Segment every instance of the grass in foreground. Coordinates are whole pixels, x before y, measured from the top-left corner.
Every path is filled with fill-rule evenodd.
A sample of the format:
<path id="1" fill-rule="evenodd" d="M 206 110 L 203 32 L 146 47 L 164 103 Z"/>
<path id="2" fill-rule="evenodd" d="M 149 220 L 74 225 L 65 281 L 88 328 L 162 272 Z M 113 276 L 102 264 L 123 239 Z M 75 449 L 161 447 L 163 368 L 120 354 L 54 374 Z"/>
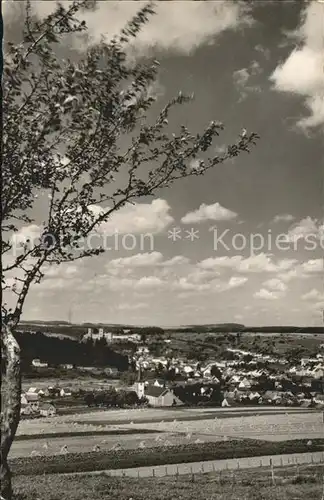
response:
<path id="1" fill-rule="evenodd" d="M 276 484 L 272 486 L 270 471 L 263 470 L 245 471 L 237 471 L 234 475 L 230 473 L 220 475 L 215 473 L 203 475 L 195 475 L 193 481 L 190 476 L 147 479 L 111 478 L 103 475 L 97 476 L 67 477 L 54 475 L 50 476 L 23 476 L 14 478 L 15 500 L 36 500 L 40 499 L 53 500 L 114 500 L 258 500 L 303 500 L 307 498 L 314 500 L 321 500 L 323 485 L 323 468 L 312 466 L 305 466 L 298 469 L 294 467 L 276 470 Z"/>
<path id="2" fill-rule="evenodd" d="M 307 440 L 298 440 L 278 442 L 272 442 L 246 439 L 223 442 L 169 446 L 130 450 L 106 451 L 78 453 L 72 453 L 65 455 L 25 457 L 10 460 L 10 466 L 13 473 L 17 475 L 30 475 L 79 472 L 87 472 L 95 470 L 118 469 L 123 469 L 135 467 L 206 461 L 211 460 L 297 453 L 319 451 L 323 451 L 324 439 L 312 440 L 310 445 Z"/>

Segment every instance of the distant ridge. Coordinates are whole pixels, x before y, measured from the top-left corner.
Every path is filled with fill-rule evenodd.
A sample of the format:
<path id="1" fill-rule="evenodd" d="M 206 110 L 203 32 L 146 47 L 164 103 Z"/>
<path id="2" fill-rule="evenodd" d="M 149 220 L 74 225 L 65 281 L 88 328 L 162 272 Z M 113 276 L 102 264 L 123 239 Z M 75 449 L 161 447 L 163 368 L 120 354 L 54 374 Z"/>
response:
<path id="1" fill-rule="evenodd" d="M 99 327 L 115 329 L 142 329 L 159 328 L 165 331 L 170 331 L 206 333 L 211 332 L 236 333 L 240 332 L 245 333 L 317 333 L 324 333 L 324 326 L 314 327 L 310 326 L 278 325 L 260 326 L 246 326 L 242 324 L 234 323 L 197 324 L 174 326 L 157 327 L 154 325 L 135 325 L 111 323 L 93 323 L 89 322 L 83 323 L 71 323 L 67 321 L 51 320 L 42 320 L 26 321 L 22 320 L 19 325 L 29 327 L 33 326 L 38 327 L 43 326 L 47 328 L 53 327 L 57 328 L 61 326 L 66 329 L 65 334 L 69 330 L 77 329 L 81 332 L 88 328 L 99 328 Z"/>

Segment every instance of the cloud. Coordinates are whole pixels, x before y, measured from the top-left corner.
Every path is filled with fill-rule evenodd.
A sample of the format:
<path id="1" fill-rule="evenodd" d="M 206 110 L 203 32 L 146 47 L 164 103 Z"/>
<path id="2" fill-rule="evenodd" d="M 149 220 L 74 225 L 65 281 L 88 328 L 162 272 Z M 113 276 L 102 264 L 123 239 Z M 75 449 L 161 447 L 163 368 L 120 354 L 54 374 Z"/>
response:
<path id="1" fill-rule="evenodd" d="M 275 216 L 272 222 L 274 223 L 283 222 L 291 222 L 296 218 L 290 214 L 280 214 Z"/>
<path id="2" fill-rule="evenodd" d="M 127 303 L 122 303 L 118 304 L 117 309 L 122 311 L 126 311 L 128 310 L 130 311 L 135 310 L 144 309 L 148 307 L 148 304 L 143 302 L 141 303 L 133 303 L 135 304 Z"/>
<path id="3" fill-rule="evenodd" d="M 263 286 L 273 291 L 278 291 L 283 292 L 287 290 L 287 285 L 281 280 L 277 278 L 273 278 L 268 280 L 263 283 Z"/>
<path id="4" fill-rule="evenodd" d="M 259 291 L 254 294 L 254 297 L 259 299 L 270 300 L 276 300 L 280 297 L 277 294 L 264 288 L 261 288 Z"/>
<path id="5" fill-rule="evenodd" d="M 248 278 L 244 277 L 238 277 L 234 276 L 232 277 L 231 277 L 227 284 L 226 289 L 230 289 L 239 287 L 245 284 L 248 280 Z"/>
<path id="6" fill-rule="evenodd" d="M 323 60 L 324 46 L 323 27 L 324 5 L 316 0 L 308 3 L 302 14 L 300 27 L 294 34 L 302 45 L 293 50 L 286 60 L 275 69 L 270 78 L 274 85 L 275 90 L 292 93 L 304 97 L 304 103 L 309 112 L 309 116 L 305 117 L 298 121 L 298 125 L 305 129 L 324 125 L 324 93 Z"/>
<path id="7" fill-rule="evenodd" d="M 159 278 L 155 276 L 145 276 L 141 278 L 135 283 L 135 288 L 141 289 L 152 288 L 160 288 L 160 287 L 165 285 L 165 282 L 164 282 Z"/>
<path id="8" fill-rule="evenodd" d="M 183 256 L 174 256 L 174 257 L 170 259 L 163 262 L 160 264 L 166 267 L 180 266 L 189 264 L 190 260 L 187 258 Z"/>
<path id="9" fill-rule="evenodd" d="M 318 272 L 323 272 L 324 268 L 324 263 L 323 258 L 321 259 L 312 259 L 308 261 L 303 263 L 301 266 L 302 270 L 307 273 Z"/>
<path id="10" fill-rule="evenodd" d="M 231 220 L 237 217 L 238 214 L 230 210 L 223 207 L 217 202 L 211 205 L 201 204 L 197 210 L 187 213 L 183 218 L 182 216 L 181 222 L 185 224 L 196 223 L 209 220 L 218 221 L 224 221 Z"/>
<path id="11" fill-rule="evenodd" d="M 302 299 L 304 300 L 315 301 L 319 302 L 324 301 L 324 293 L 314 288 L 310 291 L 303 295 L 302 294 Z"/>
<path id="12" fill-rule="evenodd" d="M 262 88 L 258 85 L 251 83 L 255 78 L 257 76 L 262 72 L 260 65 L 257 61 L 253 61 L 248 68 L 242 68 L 233 72 L 233 80 L 236 88 L 240 94 L 240 101 L 243 101 L 248 95 L 250 93 L 260 92 Z"/>
<path id="13" fill-rule="evenodd" d="M 114 259 L 110 261 L 107 265 L 108 268 L 113 267 L 141 267 L 154 266 L 162 261 L 163 255 L 159 252 L 153 252 L 149 253 L 139 253 L 135 255 L 128 257 Z"/>
<path id="14" fill-rule="evenodd" d="M 310 236 L 312 236 L 319 239 L 324 237 L 324 226 L 319 220 L 315 219 L 308 216 L 289 228 L 287 236 L 288 241 L 295 242 L 301 239 L 305 239 Z"/>
<path id="15" fill-rule="evenodd" d="M 189 259 L 183 256 L 174 256 L 173 258 L 163 261 L 163 257 L 162 253 L 154 251 L 155 252 L 140 253 L 133 255 L 129 257 L 125 257 L 114 259 L 107 263 L 106 267 L 109 272 L 114 270 L 114 268 L 125 270 L 127 268 L 141 268 L 150 266 L 171 268 L 186 265 L 190 263 Z"/>
<path id="16" fill-rule="evenodd" d="M 189 291 L 200 292 L 210 290 L 211 286 L 210 284 L 202 283 L 194 283 L 190 281 L 187 277 L 181 277 L 181 278 L 172 283 L 172 288 L 175 290 L 180 290 Z"/>
<path id="17" fill-rule="evenodd" d="M 12 235 L 11 242 L 14 245 L 18 245 L 27 243 L 27 240 L 29 240 L 31 244 L 36 244 L 40 242 L 39 238 L 43 232 L 42 227 L 35 224 L 30 224 L 32 225 L 22 226 L 17 232 Z"/>
<path id="18" fill-rule="evenodd" d="M 170 208 L 169 204 L 164 199 L 156 199 L 149 203 L 137 203 L 133 205 L 127 205 L 115 212 L 107 222 L 101 223 L 98 231 L 109 235 L 117 232 L 120 234 L 132 234 L 148 232 L 152 234 L 158 233 L 164 230 L 169 224 L 173 222 L 173 217 L 169 214 Z M 95 209 L 100 210 L 100 206 Z"/>
<path id="19" fill-rule="evenodd" d="M 294 259 L 284 259 L 280 260 L 276 263 L 272 262 L 271 257 L 263 252 L 262 253 L 245 258 L 240 255 L 231 256 L 231 257 L 226 256 L 213 258 L 208 258 L 200 262 L 198 265 L 205 269 L 215 269 L 215 270 L 223 268 L 233 269 L 239 272 L 246 273 L 271 272 L 278 272 L 290 269 L 297 261 Z"/>
<path id="20" fill-rule="evenodd" d="M 212 43 L 215 37 L 228 30 L 235 30 L 242 26 L 251 24 L 252 20 L 248 13 L 248 9 L 244 2 L 230 2 L 223 0 L 215 2 L 198 2 L 194 1 L 182 2 L 157 2 L 155 6 L 156 15 L 152 16 L 136 38 L 134 45 L 137 52 L 143 54 L 155 49 L 183 54 L 189 54 L 202 45 Z M 89 29 L 90 41 L 98 42 L 102 34 L 106 35 L 110 39 L 124 28 L 126 22 L 130 20 L 147 2 L 128 2 L 110 1 L 108 2 L 98 2 L 96 10 L 78 14 L 78 18 L 86 20 Z M 39 16 L 43 17 L 54 11 L 55 2 L 32 2 L 32 7 Z M 76 36 L 75 43 L 77 48 L 84 46 Z M 11 10 L 7 8 L 6 16 L 10 15 Z M 63 5 L 67 6 L 70 2 L 63 2 Z"/>
<path id="21" fill-rule="evenodd" d="M 277 278 L 286 283 L 291 281 L 291 280 L 296 278 L 301 279 L 307 279 L 311 277 L 313 273 L 323 273 L 323 259 L 312 259 L 298 264 L 296 260 L 293 268 L 287 269 L 286 271 L 278 273 Z"/>

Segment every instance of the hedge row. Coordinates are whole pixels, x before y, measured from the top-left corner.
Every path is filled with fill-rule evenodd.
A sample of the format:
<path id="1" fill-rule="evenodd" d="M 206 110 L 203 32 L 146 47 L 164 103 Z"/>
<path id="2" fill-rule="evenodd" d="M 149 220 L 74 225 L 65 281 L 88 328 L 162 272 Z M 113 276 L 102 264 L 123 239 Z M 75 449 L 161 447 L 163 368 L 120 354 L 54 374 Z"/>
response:
<path id="1" fill-rule="evenodd" d="M 11 469 L 14 474 L 21 475 L 31 475 L 82 472 L 86 472 L 110 469 L 122 469 L 145 466 L 152 466 L 181 463 L 197 462 L 211 460 L 237 458 L 267 455 L 272 455 L 320 451 L 324 450 L 324 439 L 318 439 L 311 442 L 307 440 L 298 440 L 279 442 L 274 442 L 250 440 L 246 440 L 196 444 L 191 444 L 163 447 L 156 447 L 143 449 L 76 453 L 62 455 L 19 458 L 10 460 Z"/>
<path id="2" fill-rule="evenodd" d="M 76 431 L 66 432 L 46 433 L 36 434 L 29 434 L 19 435 L 15 437 L 15 441 L 25 441 L 43 439 L 68 438 L 71 437 L 83 437 L 117 435 L 117 436 L 124 435 L 163 433 L 163 431 L 155 430 L 153 431 L 149 429 L 135 429 L 127 429 L 105 430 Z"/>

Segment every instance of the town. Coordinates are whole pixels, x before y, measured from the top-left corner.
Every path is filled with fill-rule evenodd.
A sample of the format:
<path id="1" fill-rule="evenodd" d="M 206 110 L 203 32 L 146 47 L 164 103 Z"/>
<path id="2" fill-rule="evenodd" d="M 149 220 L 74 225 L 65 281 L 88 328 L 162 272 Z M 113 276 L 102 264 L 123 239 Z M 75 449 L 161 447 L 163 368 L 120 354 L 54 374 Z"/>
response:
<path id="1" fill-rule="evenodd" d="M 192 352 L 185 354 L 179 346 L 180 340 L 179 335 L 154 335 L 135 333 L 130 329 L 125 329 L 116 334 L 103 328 L 89 329 L 82 335 L 78 343 L 108 344 L 128 357 L 128 369 L 121 371 L 112 366 L 77 366 L 71 363 L 56 365 L 67 377 L 71 376 L 71 387 L 61 387 L 59 381 L 55 386 L 37 387 L 37 382 L 42 379 L 50 368 L 46 359 L 32 359 L 31 370 L 40 377 L 22 395 L 22 416 L 54 416 L 66 407 L 77 407 L 83 405 L 101 408 L 106 407 L 123 407 L 146 406 L 150 407 L 183 406 L 218 406 L 222 407 L 239 406 L 271 405 L 310 408 L 324 408 L 324 345 L 318 337 L 312 350 L 298 348 L 298 343 L 282 356 L 277 351 L 277 345 L 273 339 L 282 342 L 279 336 L 271 338 L 269 346 L 261 352 L 257 346 L 255 336 L 250 349 L 237 347 L 238 340 L 242 345 L 242 334 L 215 334 L 214 339 L 218 339 L 218 355 L 212 355 L 214 348 L 208 333 L 208 341 L 198 340 L 196 359 L 203 357 L 203 362 L 193 358 Z M 99 379 L 94 389 L 89 382 L 87 389 L 79 383 L 83 376 L 88 375 L 95 376 L 96 372 Z M 265 347 L 267 339 L 259 337 Z M 189 337 L 187 343 L 196 345 Z"/>

